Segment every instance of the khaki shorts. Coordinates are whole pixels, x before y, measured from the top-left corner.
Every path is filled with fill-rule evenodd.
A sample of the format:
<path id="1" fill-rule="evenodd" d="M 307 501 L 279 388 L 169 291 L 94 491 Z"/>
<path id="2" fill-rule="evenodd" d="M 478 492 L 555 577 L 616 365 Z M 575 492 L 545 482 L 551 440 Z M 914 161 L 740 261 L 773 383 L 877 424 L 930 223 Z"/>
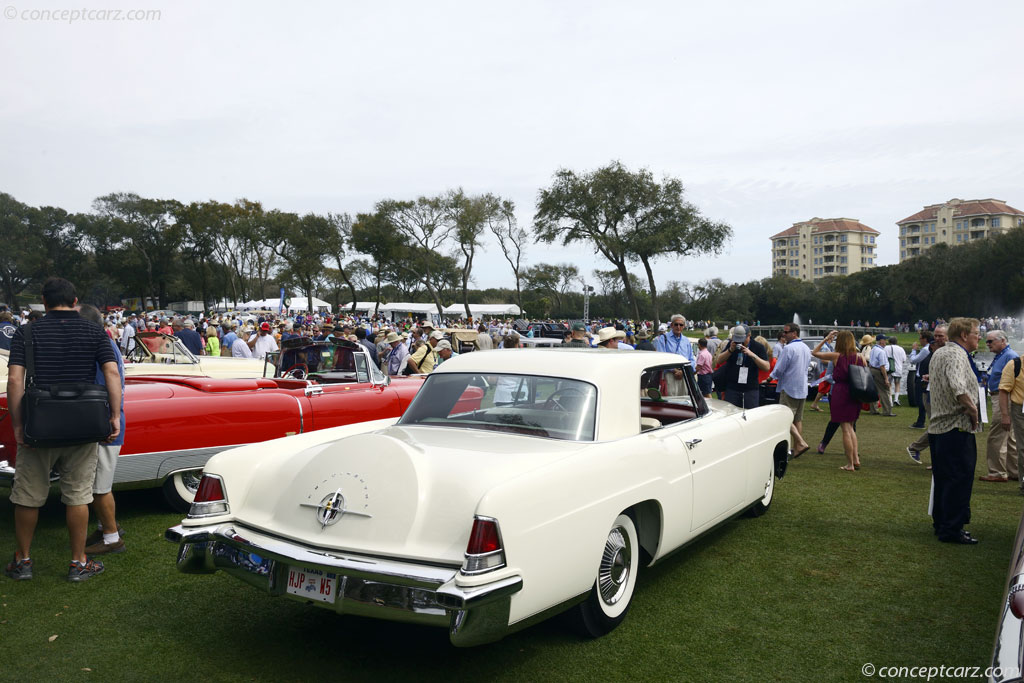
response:
<path id="1" fill-rule="evenodd" d="M 790 408 L 794 415 L 793 422 L 801 422 L 806 401 L 806 399 L 800 399 L 791 397 L 783 391 L 779 395 L 779 400 L 780 404 Z"/>
<path id="2" fill-rule="evenodd" d="M 97 459 L 97 443 L 55 448 L 35 448 L 25 445 L 19 445 L 10 501 L 16 505 L 37 508 L 45 504 L 50 489 L 49 472 L 55 468 L 60 475 L 61 500 L 66 505 L 85 505 L 93 501 L 92 490 L 96 475 Z"/>
<path id="3" fill-rule="evenodd" d="M 112 485 L 118 457 L 121 449 L 121 445 L 112 445 L 100 443 L 98 446 L 98 455 L 96 473 L 93 488 L 93 494 L 96 495 L 109 493 L 112 489 Z"/>

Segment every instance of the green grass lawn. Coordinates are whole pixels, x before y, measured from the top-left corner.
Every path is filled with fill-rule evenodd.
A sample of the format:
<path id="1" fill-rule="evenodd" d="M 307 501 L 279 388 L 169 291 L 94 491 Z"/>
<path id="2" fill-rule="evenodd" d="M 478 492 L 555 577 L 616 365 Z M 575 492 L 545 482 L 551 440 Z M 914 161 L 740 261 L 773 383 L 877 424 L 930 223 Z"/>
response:
<path id="1" fill-rule="evenodd" d="M 342 617 L 280 598 L 271 598 L 227 576 L 185 576 L 174 569 L 175 547 L 162 539 L 163 530 L 179 519 L 164 509 L 158 490 L 118 494 L 119 517 L 127 532 L 128 553 L 108 558 L 107 573 L 80 585 L 66 583 L 67 543 L 61 504 L 53 498 L 43 510 L 34 551 L 36 579 L 20 584 L 0 577 L 0 680 L 177 680 L 247 681 L 481 679 L 517 680 L 858 681 L 862 666 L 987 666 L 1013 538 L 1024 501 L 1013 484 L 975 483 L 970 531 L 982 541 L 974 548 L 937 543 L 926 514 L 930 472 L 910 461 L 903 448 L 921 432 L 907 428 L 917 411 L 903 407 L 893 419 L 865 415 L 859 424 L 863 470 L 850 474 L 837 469 L 844 461 L 838 436 L 823 457 L 810 452 L 792 463 L 769 512 L 759 519 L 735 519 L 640 576 L 631 613 L 622 626 L 605 638 L 583 642 L 553 619 L 494 644 L 464 651 L 449 647 L 445 630 Z M 0 550 L 6 563 L 14 546 L 12 505 L 0 495 Z M 804 436 L 815 446 L 827 422 L 826 414 L 807 413 Z M 984 453 L 979 454 L 978 474 L 984 474 Z"/>

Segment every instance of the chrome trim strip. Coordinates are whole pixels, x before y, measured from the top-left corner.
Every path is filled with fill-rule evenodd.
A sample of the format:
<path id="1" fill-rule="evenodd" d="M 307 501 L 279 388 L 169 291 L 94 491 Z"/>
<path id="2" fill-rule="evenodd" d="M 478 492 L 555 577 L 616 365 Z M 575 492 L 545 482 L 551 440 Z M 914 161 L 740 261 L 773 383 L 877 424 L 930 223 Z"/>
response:
<path id="1" fill-rule="evenodd" d="M 299 564 L 327 567 L 349 575 L 367 579 L 382 578 L 404 585 L 434 589 L 453 579 L 459 570 L 452 568 L 436 567 L 392 560 L 384 560 L 356 554 L 337 551 L 317 550 L 292 542 L 280 540 L 234 524 L 223 524 L 195 527 L 175 526 L 165 532 L 165 538 L 178 540 L 182 545 L 178 559 L 178 568 L 185 573 L 212 573 L 215 569 L 210 547 L 202 558 L 186 557 L 186 547 L 215 544 L 242 549 L 263 557 Z"/>
<path id="2" fill-rule="evenodd" d="M 302 404 L 301 400 L 297 397 L 293 397 L 298 405 L 299 415 L 299 420 L 300 424 L 298 433 L 301 434 L 305 432 L 304 427 L 304 413 Z"/>

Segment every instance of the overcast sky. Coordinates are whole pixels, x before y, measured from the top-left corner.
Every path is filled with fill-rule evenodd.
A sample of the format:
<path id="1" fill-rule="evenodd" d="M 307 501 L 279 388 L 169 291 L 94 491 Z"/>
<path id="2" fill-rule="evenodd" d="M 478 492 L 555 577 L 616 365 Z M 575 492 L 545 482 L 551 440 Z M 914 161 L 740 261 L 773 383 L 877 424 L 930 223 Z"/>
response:
<path id="1" fill-rule="evenodd" d="M 537 193 L 560 166 L 586 172 L 614 160 L 682 179 L 689 199 L 711 218 L 732 224 L 735 238 L 721 257 L 662 261 L 655 269 L 661 287 L 671 280 L 740 282 L 770 276 L 769 235 L 812 217 L 852 217 L 880 231 L 880 263 L 899 260 L 895 221 L 948 198 L 1000 198 L 1024 210 L 1024 95 L 1020 28 L 1024 23 L 1024 2 L 945 1 L 853 2 L 441 2 L 323 3 L 239 2 L 33 3 L 5 0 L 0 28 L 0 189 L 29 204 L 87 211 L 95 197 L 119 190 L 180 201 L 254 199 L 268 207 L 297 212 L 364 212 L 381 198 L 409 199 L 461 186 L 469 193 L 490 192 L 515 200 L 520 224 L 530 225 Z M 587 248 L 563 249 L 531 246 L 527 262 L 574 262 L 584 274 L 610 267 Z M 44 19 L 35 10 L 93 10 L 113 7 L 160 10 L 148 20 Z M 512 274 L 491 241 L 474 274 L 477 287 L 512 286 Z"/>

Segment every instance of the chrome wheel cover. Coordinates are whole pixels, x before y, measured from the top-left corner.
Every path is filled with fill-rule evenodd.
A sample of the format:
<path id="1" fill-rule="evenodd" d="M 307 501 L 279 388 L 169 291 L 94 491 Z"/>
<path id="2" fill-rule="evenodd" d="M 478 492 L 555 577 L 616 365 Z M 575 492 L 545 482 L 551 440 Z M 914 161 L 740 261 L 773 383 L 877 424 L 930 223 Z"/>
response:
<path id="1" fill-rule="evenodd" d="M 189 470 L 181 473 L 175 476 L 178 476 L 182 486 L 194 496 L 198 490 L 202 475 L 202 470 Z"/>
<path id="2" fill-rule="evenodd" d="M 622 527 L 616 526 L 610 532 L 604 548 L 598 574 L 598 587 L 601 600 L 608 605 L 614 605 L 622 598 L 626 591 L 632 569 L 632 550 L 629 536 Z"/>

